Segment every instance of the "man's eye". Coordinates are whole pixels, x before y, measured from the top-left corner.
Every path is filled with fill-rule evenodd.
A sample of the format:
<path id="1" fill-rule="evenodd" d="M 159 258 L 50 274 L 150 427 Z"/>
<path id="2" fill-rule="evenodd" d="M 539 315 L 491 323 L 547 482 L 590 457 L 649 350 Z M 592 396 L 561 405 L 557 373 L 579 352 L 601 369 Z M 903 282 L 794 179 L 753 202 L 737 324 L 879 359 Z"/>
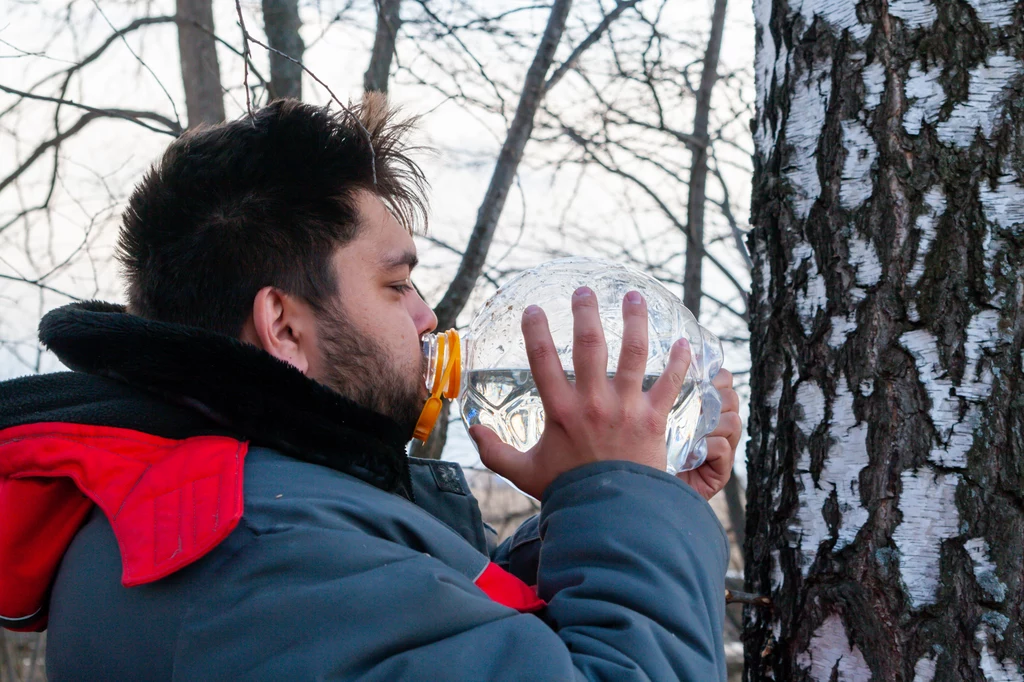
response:
<path id="1" fill-rule="evenodd" d="M 407 293 L 412 290 L 412 285 L 408 282 L 398 283 L 390 287 L 395 290 L 401 294 Z"/>

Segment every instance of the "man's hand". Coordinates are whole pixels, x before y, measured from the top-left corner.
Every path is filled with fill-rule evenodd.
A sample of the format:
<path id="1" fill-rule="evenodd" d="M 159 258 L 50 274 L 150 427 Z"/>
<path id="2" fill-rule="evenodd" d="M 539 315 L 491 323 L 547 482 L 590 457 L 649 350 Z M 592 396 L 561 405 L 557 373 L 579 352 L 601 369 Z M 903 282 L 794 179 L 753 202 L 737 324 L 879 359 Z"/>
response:
<path id="1" fill-rule="evenodd" d="M 733 375 L 722 368 L 711 382 L 718 390 L 722 399 L 721 416 L 717 428 L 706 437 L 707 451 L 707 458 L 701 466 L 689 471 L 681 472 L 676 476 L 685 481 L 708 501 L 723 488 L 731 476 L 737 447 L 742 433 L 742 425 L 739 415 L 739 398 L 733 387 Z"/>
<path id="2" fill-rule="evenodd" d="M 667 464 L 666 437 L 667 417 L 681 389 L 690 364 L 690 345 L 683 339 L 673 345 L 665 371 L 647 392 L 643 391 L 648 345 L 647 304 L 637 292 L 629 292 L 623 302 L 623 341 L 615 377 L 607 377 L 607 349 L 594 292 L 584 286 L 576 291 L 572 300 L 574 323 L 573 363 L 576 377 L 575 386 L 568 381 L 555 348 L 544 311 L 532 305 L 524 313 L 522 327 L 531 371 L 545 410 L 545 426 L 540 441 L 525 454 L 503 443 L 493 431 L 477 424 L 469 432 L 478 445 L 483 463 L 531 496 L 540 499 L 551 482 L 561 474 L 588 463 L 607 460 L 627 460 L 665 471 Z"/>

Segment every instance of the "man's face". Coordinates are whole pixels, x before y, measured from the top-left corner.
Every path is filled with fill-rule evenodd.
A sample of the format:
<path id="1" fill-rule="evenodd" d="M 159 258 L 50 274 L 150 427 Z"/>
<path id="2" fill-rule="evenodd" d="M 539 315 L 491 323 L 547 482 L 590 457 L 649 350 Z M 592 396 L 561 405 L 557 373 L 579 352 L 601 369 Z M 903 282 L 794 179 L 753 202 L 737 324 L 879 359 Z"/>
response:
<path id="1" fill-rule="evenodd" d="M 432 311 L 412 286 L 410 277 L 417 260 L 414 240 L 378 198 L 367 192 L 360 192 L 357 200 L 360 222 L 358 236 L 335 253 L 333 263 L 339 293 L 332 310 L 317 316 L 319 356 L 309 367 L 312 377 L 361 404 L 389 416 L 411 432 L 427 398 L 424 380 L 424 359 L 421 350 L 421 336 L 434 330 L 437 321 Z"/>

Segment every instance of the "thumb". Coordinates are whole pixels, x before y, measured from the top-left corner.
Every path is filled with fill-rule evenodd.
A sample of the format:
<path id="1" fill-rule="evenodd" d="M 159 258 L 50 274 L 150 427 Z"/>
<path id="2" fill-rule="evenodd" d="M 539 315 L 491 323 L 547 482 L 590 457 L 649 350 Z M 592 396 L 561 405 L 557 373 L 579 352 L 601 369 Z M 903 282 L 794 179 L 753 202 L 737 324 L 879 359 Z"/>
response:
<path id="1" fill-rule="evenodd" d="M 482 463 L 492 471 L 519 486 L 525 469 L 527 459 L 523 453 L 503 442 L 494 431 L 487 427 L 479 424 L 470 428 L 469 432 L 478 447 Z"/>

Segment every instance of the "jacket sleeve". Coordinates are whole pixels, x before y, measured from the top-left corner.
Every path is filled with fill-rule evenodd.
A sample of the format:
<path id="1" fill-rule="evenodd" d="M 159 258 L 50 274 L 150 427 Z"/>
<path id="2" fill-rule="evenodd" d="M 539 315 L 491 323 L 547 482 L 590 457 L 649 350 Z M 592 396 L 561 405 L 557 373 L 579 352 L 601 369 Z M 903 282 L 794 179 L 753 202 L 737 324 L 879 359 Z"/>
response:
<path id="1" fill-rule="evenodd" d="M 511 573 L 528 585 L 536 585 L 538 581 L 538 570 L 541 544 L 540 539 L 540 514 L 536 514 L 522 523 L 514 533 L 499 544 L 491 552 L 491 560 L 505 570 Z"/>
<path id="2" fill-rule="evenodd" d="M 432 557 L 395 542 L 360 532 L 289 527 L 253 535 L 213 573 L 184 618 L 175 654 L 175 679 L 474 680 L 725 680 L 722 638 L 727 541 L 708 504 L 674 476 L 620 462 L 587 465 L 561 476 L 546 493 L 538 525 L 544 543 L 538 571 L 538 593 L 549 603 L 543 618 L 522 614 L 493 602 L 466 577 Z"/>

